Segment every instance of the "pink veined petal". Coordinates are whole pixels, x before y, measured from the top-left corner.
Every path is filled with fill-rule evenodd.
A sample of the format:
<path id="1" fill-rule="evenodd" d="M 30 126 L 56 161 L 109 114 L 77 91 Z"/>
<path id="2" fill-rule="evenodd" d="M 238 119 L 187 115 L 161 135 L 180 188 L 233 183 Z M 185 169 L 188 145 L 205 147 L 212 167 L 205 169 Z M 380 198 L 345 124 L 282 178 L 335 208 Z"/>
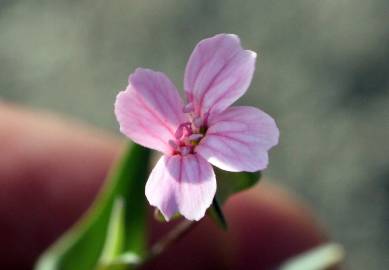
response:
<path id="1" fill-rule="evenodd" d="M 208 124 L 208 129 L 205 136 L 200 142 L 195 151 L 215 166 L 227 171 L 247 171 L 252 172 L 265 169 L 268 164 L 268 151 L 274 146 L 278 144 L 279 136 L 279 131 L 273 118 L 264 112 L 254 107 L 237 106 L 229 108 L 217 115 L 211 115 Z"/>
<path id="2" fill-rule="evenodd" d="M 200 156 L 191 154 L 184 156 L 177 155 L 171 156 L 165 155 L 161 157 L 152 171 L 147 182 L 145 192 L 147 198 L 150 204 L 158 208 L 164 216 L 168 221 L 174 214 L 178 212 L 183 215 L 186 219 L 193 220 L 198 220 L 203 217 L 207 209 L 211 204 L 216 192 L 216 180 L 212 166 Z"/>
<path id="3" fill-rule="evenodd" d="M 184 85 L 188 100 L 193 103 L 196 113 L 202 114 L 214 112 L 220 112 L 228 107 L 245 93 L 251 81 L 255 68 L 256 52 L 242 49 L 238 36 L 231 34 L 220 34 L 213 37 L 205 39 L 198 43 L 191 55 L 187 64 L 185 72 Z"/>
<path id="4" fill-rule="evenodd" d="M 174 139 L 174 134 L 180 123 L 184 122 L 185 117 L 182 111 L 183 104 L 178 92 L 167 76 L 162 73 L 146 69 L 137 69 L 134 73 L 129 76 L 129 84 L 126 90 L 120 92 L 117 96 L 115 104 L 115 114 L 120 126 L 121 132 L 138 144 L 169 154 L 172 152 L 171 147 L 168 143 L 170 139 Z"/>

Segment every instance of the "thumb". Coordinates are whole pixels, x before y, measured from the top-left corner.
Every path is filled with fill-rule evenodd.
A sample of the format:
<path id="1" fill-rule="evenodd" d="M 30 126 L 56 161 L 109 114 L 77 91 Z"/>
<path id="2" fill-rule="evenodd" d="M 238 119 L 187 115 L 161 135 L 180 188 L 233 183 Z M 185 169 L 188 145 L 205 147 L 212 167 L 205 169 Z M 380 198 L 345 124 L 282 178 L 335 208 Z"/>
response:
<path id="1" fill-rule="evenodd" d="M 11 105 L 0 104 L 0 168 L 0 255 L 0 259 L 3 269 L 30 269 L 40 253 L 73 223 L 87 209 L 101 186 L 111 162 L 119 154 L 121 142 L 105 133 L 83 125 L 63 120 L 46 113 L 34 112 Z M 324 238 L 320 230 L 304 204 L 291 195 L 272 185 L 261 183 L 258 187 L 234 196 L 226 204 L 225 211 L 229 224 L 229 232 L 223 232 L 209 220 L 204 220 L 193 231 L 146 268 L 150 269 L 269 269 L 290 256 L 300 252 L 321 242 Z M 151 241 L 155 241 L 175 224 L 162 224 L 154 222 L 151 225 Z"/>

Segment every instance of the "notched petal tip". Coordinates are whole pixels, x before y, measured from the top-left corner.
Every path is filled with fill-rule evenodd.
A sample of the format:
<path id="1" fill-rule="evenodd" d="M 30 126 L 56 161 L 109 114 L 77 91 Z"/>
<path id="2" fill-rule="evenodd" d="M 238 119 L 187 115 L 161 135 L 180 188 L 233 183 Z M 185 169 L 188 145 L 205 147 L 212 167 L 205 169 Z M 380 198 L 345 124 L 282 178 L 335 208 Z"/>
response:
<path id="1" fill-rule="evenodd" d="M 188 100 L 193 102 L 196 112 L 202 115 L 213 112 L 221 112 L 233 103 L 244 94 L 250 85 L 255 68 L 255 61 L 257 54 L 250 50 L 245 50 L 241 45 L 239 37 L 233 34 L 219 34 L 212 37 L 200 41 L 190 56 L 185 72 L 184 85 Z"/>
<path id="2" fill-rule="evenodd" d="M 131 83 L 136 77 L 146 73 L 157 73 L 157 72 L 147 68 L 139 67 L 135 69 L 133 73 L 131 73 L 128 77 L 128 83 L 131 84 Z"/>
<path id="3" fill-rule="evenodd" d="M 232 42 L 236 42 L 237 45 L 239 45 L 240 49 L 250 54 L 253 58 L 257 58 L 258 55 L 257 52 L 251 50 L 245 49 L 244 48 L 242 45 L 241 41 L 238 35 L 230 33 L 220 33 L 222 34 L 218 34 L 208 39 L 216 38 L 217 37 L 223 37 L 232 41 Z M 208 40 L 207 39 L 203 39 L 206 40 Z"/>
<path id="4" fill-rule="evenodd" d="M 212 38 L 220 36 L 220 37 L 224 37 L 224 38 L 232 40 L 238 44 L 241 45 L 241 41 L 238 35 L 231 33 L 220 33 L 222 34 L 218 34 L 213 37 L 210 38 Z"/>
<path id="5" fill-rule="evenodd" d="M 251 55 L 252 58 L 257 59 L 258 55 L 257 53 L 251 50 L 244 50 L 250 55 Z"/>

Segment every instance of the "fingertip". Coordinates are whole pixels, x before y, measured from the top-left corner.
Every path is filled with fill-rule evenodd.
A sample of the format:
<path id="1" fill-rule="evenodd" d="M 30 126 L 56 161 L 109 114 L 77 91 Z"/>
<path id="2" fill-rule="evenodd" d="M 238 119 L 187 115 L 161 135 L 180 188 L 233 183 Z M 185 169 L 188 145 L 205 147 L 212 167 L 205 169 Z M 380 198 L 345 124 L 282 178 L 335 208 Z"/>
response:
<path id="1" fill-rule="evenodd" d="M 171 247 L 160 257 L 148 265 L 149 269 L 156 267 L 160 269 L 260 269 L 273 269 L 288 258 L 317 245 L 325 240 L 325 235 L 307 206 L 295 196 L 278 187 L 266 183 L 262 183 L 254 188 L 237 194 L 231 197 L 224 206 L 224 213 L 228 222 L 228 230 L 224 231 L 216 225 L 212 219 L 206 217 L 193 231 Z M 153 243 L 172 228 L 175 223 L 164 224 L 158 223 L 153 223 Z"/>
<path id="2" fill-rule="evenodd" d="M 280 188 L 262 181 L 262 183 L 253 188 L 239 194 L 231 198 L 227 203 L 225 207 L 225 211 L 229 224 L 229 239 L 232 247 L 234 269 L 246 269 L 250 268 L 261 269 L 267 269 L 275 267 L 288 258 L 322 243 L 326 238 L 323 230 L 313 216 L 311 211 L 300 199 L 288 192 Z"/>

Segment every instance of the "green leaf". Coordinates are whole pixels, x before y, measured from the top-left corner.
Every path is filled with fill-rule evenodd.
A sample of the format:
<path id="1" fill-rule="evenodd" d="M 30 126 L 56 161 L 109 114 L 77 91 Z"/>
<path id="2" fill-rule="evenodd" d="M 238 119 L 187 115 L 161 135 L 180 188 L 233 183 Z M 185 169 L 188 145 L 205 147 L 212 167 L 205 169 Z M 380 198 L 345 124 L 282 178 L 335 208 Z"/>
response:
<path id="1" fill-rule="evenodd" d="M 144 194 L 144 188 L 148 175 L 148 166 L 150 155 L 150 151 L 140 146 L 134 144 L 128 147 L 124 154 L 117 164 L 111 172 L 102 191 L 93 205 L 85 216 L 50 248 L 42 255 L 35 268 L 37 270 L 91 270 L 95 268 L 103 249 L 114 203 L 117 198 L 123 198 L 123 202 L 125 206 L 124 213 L 124 226 L 125 232 L 122 246 L 124 250 L 131 252 L 136 256 L 140 257 L 144 255 L 146 250 L 146 200 Z"/>
<path id="2" fill-rule="evenodd" d="M 218 189 L 211 208 L 209 209 L 208 213 L 214 220 L 222 229 L 227 230 L 228 226 L 227 222 L 224 216 L 221 205 L 232 195 L 236 193 L 244 190 L 249 188 L 253 186 L 260 180 L 261 174 L 260 172 L 248 173 L 250 172 L 239 172 L 237 173 L 224 171 L 215 167 L 214 169 L 218 183 Z"/>
<path id="3" fill-rule="evenodd" d="M 106 236 L 105 242 L 102 253 L 99 260 L 99 269 L 101 270 L 106 269 L 108 265 L 118 257 L 123 251 L 123 241 L 125 238 L 125 218 L 124 205 L 123 198 L 118 198 L 115 202 L 111 214 L 108 230 Z"/>
<path id="4" fill-rule="evenodd" d="M 302 254 L 292 258 L 285 262 L 279 269 L 282 270 L 324 270 L 339 264 L 339 263 L 343 261 L 345 254 L 343 247 L 338 244 L 334 243 L 328 243 L 308 251 Z"/>
<path id="5" fill-rule="evenodd" d="M 260 171 L 251 173 L 249 172 L 232 172 L 224 171 L 215 167 L 214 168 L 217 180 L 218 182 L 217 199 L 223 206 L 224 203 L 231 195 L 249 188 L 255 185 L 259 181 L 261 177 Z"/>
<path id="6" fill-rule="evenodd" d="M 130 267 L 134 267 L 134 268 L 140 264 L 142 260 L 139 256 L 131 252 L 126 252 L 128 253 L 124 253 L 117 257 L 113 260 L 108 263 L 108 264 L 102 265 L 97 269 L 99 270 L 126 270 L 133 269 Z"/>
<path id="7" fill-rule="evenodd" d="M 211 217 L 222 229 L 226 230 L 228 229 L 228 225 L 223 213 L 222 209 L 217 199 L 218 198 L 214 198 L 212 205 L 208 212 Z"/>

